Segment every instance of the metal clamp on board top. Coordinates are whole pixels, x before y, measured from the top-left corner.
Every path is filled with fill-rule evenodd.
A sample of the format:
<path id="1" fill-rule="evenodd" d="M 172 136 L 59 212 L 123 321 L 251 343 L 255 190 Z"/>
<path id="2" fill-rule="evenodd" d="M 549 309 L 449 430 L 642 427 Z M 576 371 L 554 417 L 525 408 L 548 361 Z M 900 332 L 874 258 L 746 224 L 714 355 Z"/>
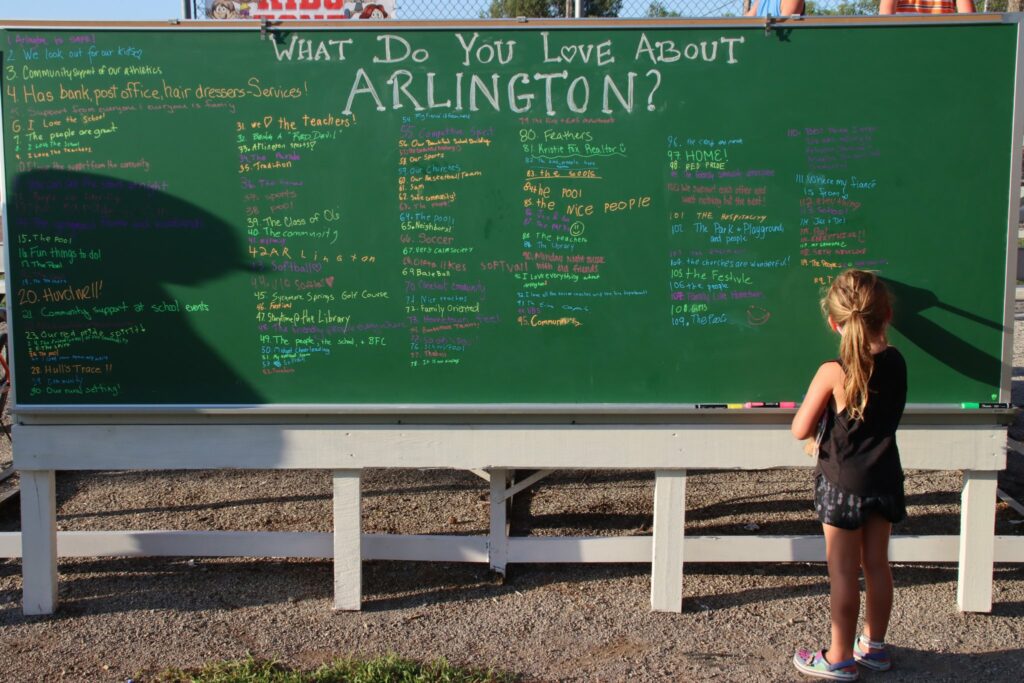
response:
<path id="1" fill-rule="evenodd" d="M 272 31 L 273 27 L 269 19 L 265 17 L 261 19 L 260 28 L 260 39 L 264 40 L 268 37 L 268 32 Z"/>
<path id="2" fill-rule="evenodd" d="M 795 14 L 784 17 L 776 17 L 769 15 L 765 17 L 765 24 L 764 29 L 766 37 L 770 35 L 776 24 L 787 21 L 798 21 L 803 19 L 803 15 Z"/>

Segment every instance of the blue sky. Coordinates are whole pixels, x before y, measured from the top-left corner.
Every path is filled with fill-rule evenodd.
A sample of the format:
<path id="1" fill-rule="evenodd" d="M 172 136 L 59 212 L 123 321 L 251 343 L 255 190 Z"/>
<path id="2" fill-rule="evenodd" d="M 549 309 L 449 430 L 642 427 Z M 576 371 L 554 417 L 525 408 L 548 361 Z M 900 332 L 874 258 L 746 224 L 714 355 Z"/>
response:
<path id="1" fill-rule="evenodd" d="M 181 18 L 183 14 L 183 0 L 0 0 L 0 20 L 7 19 L 114 20 L 160 20 L 172 18 Z"/>

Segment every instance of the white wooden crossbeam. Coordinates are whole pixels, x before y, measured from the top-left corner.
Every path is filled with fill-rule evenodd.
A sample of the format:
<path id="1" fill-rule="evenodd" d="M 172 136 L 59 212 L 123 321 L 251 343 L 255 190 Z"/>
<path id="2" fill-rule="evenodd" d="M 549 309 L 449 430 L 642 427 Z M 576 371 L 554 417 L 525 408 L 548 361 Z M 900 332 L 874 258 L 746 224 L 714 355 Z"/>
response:
<path id="1" fill-rule="evenodd" d="M 213 531 L 148 530 L 144 531 L 62 531 L 56 533 L 57 556 L 63 558 L 114 557 L 162 557 L 208 558 L 224 557 L 332 559 L 334 534 L 327 532 Z M 822 535 L 794 536 L 779 535 L 697 536 L 683 536 L 684 563 L 752 563 L 824 562 L 824 541 Z M 579 537 L 564 536 L 510 537 L 508 543 L 508 563 L 651 563 L 652 535 L 633 536 Z M 487 536 L 361 534 L 363 560 L 415 561 L 488 563 Z M 960 535 L 895 535 L 890 542 L 890 560 L 897 563 L 958 563 Z M 1024 536 L 994 536 L 994 561 L 998 563 L 1024 563 Z M 0 558 L 21 558 L 22 533 L 4 532 L 0 534 Z"/>
<path id="2" fill-rule="evenodd" d="M 485 481 L 490 481 L 490 473 L 485 470 L 479 469 L 470 469 L 469 471 L 479 477 Z"/>
<path id="3" fill-rule="evenodd" d="M 504 490 L 504 499 L 509 500 L 517 494 L 531 487 L 555 471 L 547 468 L 546 470 L 540 470 L 529 476 L 517 482 L 512 486 Z"/>
<path id="4" fill-rule="evenodd" d="M 15 464 L 19 470 L 178 469 L 355 469 L 376 467 L 486 469 L 677 469 L 700 468 L 756 470 L 778 467 L 809 467 L 809 460 L 784 425 L 738 424 L 631 425 L 467 425 L 337 426 L 309 425 L 142 425 L 32 425 L 14 424 Z M 1001 470 L 1006 464 L 1006 428 L 998 425 L 908 425 L 899 431 L 903 467 L 936 470 Z"/>
<path id="5" fill-rule="evenodd" d="M 996 493 L 998 498 L 1005 502 L 1019 514 L 1024 515 L 1024 504 L 1022 504 L 1001 489 L 997 488 Z"/>

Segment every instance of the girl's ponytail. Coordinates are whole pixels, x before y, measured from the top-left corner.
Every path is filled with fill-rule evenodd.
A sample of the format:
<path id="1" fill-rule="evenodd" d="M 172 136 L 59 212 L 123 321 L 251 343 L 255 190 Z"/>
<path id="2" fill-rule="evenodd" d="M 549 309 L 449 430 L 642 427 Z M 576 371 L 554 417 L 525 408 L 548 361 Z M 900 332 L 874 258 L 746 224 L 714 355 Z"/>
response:
<path id="1" fill-rule="evenodd" d="M 845 371 L 844 389 L 847 403 L 847 412 L 855 419 L 862 419 L 868 400 L 868 383 L 873 372 L 874 362 L 870 347 L 870 341 L 863 318 L 858 312 L 852 311 L 843 327 L 843 332 L 840 344 L 840 355 Z"/>
<path id="2" fill-rule="evenodd" d="M 872 273 L 865 271 L 847 270 L 834 280 L 827 295 L 822 301 L 823 310 L 841 330 L 840 356 L 846 376 L 844 387 L 848 413 L 855 419 L 862 419 L 868 402 L 868 384 L 874 368 L 874 359 L 871 350 L 871 340 L 884 336 L 885 326 L 890 321 L 892 311 L 888 293 L 883 283 Z"/>

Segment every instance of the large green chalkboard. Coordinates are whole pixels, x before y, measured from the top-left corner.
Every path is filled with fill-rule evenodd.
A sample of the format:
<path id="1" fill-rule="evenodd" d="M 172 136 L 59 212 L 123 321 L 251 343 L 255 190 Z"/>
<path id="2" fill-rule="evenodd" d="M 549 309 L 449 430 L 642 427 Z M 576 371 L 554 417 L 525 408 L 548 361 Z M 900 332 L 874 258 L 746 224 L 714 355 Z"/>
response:
<path id="1" fill-rule="evenodd" d="M 846 266 L 875 269 L 888 279 L 899 301 L 891 339 L 909 359 L 912 403 L 991 400 L 1001 386 L 1017 24 L 822 26 L 766 32 L 761 28 L 593 24 L 430 27 L 363 23 L 356 29 L 205 30 L 124 28 L 3 29 L 3 124 L 10 296 L 19 405 L 530 404 L 678 404 L 754 400 L 798 400 L 818 363 L 836 352 L 816 306 L 821 288 Z"/>

